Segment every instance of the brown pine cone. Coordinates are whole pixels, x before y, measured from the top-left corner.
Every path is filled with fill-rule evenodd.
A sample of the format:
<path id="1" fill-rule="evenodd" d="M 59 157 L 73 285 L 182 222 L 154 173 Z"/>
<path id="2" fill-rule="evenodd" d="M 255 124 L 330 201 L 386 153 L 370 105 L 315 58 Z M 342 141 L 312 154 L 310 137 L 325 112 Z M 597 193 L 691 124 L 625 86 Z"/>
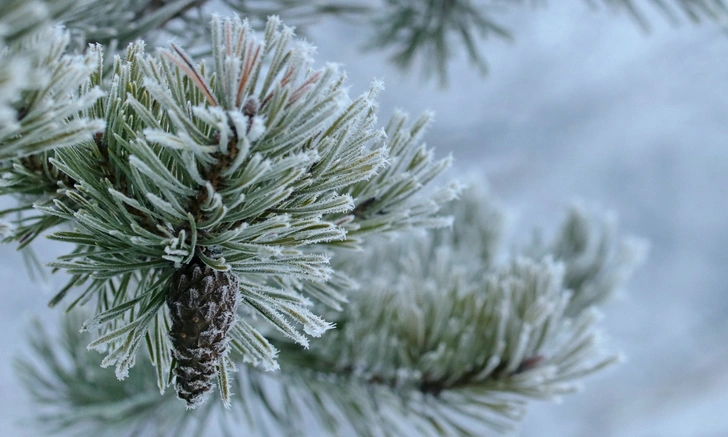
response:
<path id="1" fill-rule="evenodd" d="M 171 289 L 166 300 L 172 320 L 172 325 L 169 334 L 173 347 L 173 354 L 177 361 L 175 371 L 177 396 L 186 401 L 188 408 L 194 408 L 204 402 L 205 394 L 211 390 L 222 358 L 228 351 L 227 333 L 235 321 L 238 302 L 238 278 L 230 271 L 225 272 L 214 270 L 195 257 L 190 264 L 185 265 L 175 273 Z"/>

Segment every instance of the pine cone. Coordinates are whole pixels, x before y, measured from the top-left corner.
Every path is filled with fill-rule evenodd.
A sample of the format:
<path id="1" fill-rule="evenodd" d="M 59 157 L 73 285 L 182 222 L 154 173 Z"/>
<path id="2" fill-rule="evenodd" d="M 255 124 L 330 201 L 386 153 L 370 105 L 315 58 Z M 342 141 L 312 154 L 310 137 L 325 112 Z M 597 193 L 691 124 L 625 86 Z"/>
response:
<path id="1" fill-rule="evenodd" d="M 238 279 L 233 273 L 214 270 L 195 257 L 190 264 L 185 265 L 175 273 L 171 289 L 166 301 L 171 314 L 172 324 L 169 334 L 173 347 L 173 354 L 177 361 L 175 371 L 177 396 L 186 401 L 188 408 L 194 408 L 203 403 L 205 394 L 212 389 L 213 383 L 221 359 L 228 351 L 227 333 L 234 323 L 238 304 Z"/>

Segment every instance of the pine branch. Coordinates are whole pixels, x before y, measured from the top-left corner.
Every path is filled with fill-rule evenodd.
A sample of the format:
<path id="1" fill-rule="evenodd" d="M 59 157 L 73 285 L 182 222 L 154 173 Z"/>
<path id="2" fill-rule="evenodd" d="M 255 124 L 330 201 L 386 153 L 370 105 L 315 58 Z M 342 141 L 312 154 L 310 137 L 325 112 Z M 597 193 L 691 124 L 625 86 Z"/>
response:
<path id="1" fill-rule="evenodd" d="M 575 293 L 567 309 L 568 314 L 578 313 L 593 305 L 601 305 L 611 298 L 620 290 L 636 268 L 642 263 L 647 253 L 648 245 L 644 240 L 632 237 L 622 238 L 617 237 L 617 222 L 613 215 L 604 212 L 588 211 L 582 205 L 574 205 L 558 232 L 549 243 L 544 243 L 542 234 L 537 232 L 531 246 L 525 249 L 528 256 L 539 257 L 550 255 L 564 264 L 565 271 L 564 284 Z"/>
<path id="2" fill-rule="evenodd" d="M 232 11 L 252 19 L 261 20 L 265 17 L 272 15 L 280 15 L 285 22 L 295 25 L 298 33 L 309 25 L 327 16 L 345 17 L 350 16 L 362 16 L 372 12 L 372 7 L 366 2 L 358 1 L 322 1 L 302 2 L 295 0 L 223 0 L 224 4 Z"/>
<path id="3" fill-rule="evenodd" d="M 103 0 L 73 0 L 53 15 L 57 23 L 61 23 L 71 32 L 74 49 L 83 50 L 90 44 L 101 44 L 109 50 L 122 49 L 134 41 L 142 38 L 150 42 L 175 19 L 184 17 L 191 9 L 201 7 L 208 0 L 119 0 L 111 2 Z M 51 8 L 55 7 L 55 1 L 44 0 Z"/>
<path id="4" fill-rule="evenodd" d="M 516 7 L 542 5 L 549 2 L 541 0 L 388 0 L 378 9 L 370 12 L 374 36 L 364 49 L 383 49 L 391 52 L 390 58 L 394 64 L 405 70 L 421 69 L 425 79 L 436 78 L 442 87 L 447 84 L 448 65 L 459 47 L 463 47 L 469 61 L 476 70 L 483 74 L 487 73 L 488 67 L 479 45 L 490 37 L 510 41 L 515 33 L 500 21 L 501 14 Z M 596 10 L 604 8 L 613 12 L 628 14 L 645 32 L 650 30 L 649 10 L 660 12 L 671 24 L 676 25 L 686 20 L 696 23 L 713 22 L 721 26 L 728 24 L 728 3 L 722 0 L 585 0 L 588 5 Z"/>
<path id="5" fill-rule="evenodd" d="M 318 423 L 335 435 L 352 428 L 357 435 L 410 435 L 414 426 L 421 435 L 479 435 L 484 427 L 505 431 L 522 418 L 526 398 L 546 399 L 576 390 L 578 379 L 610 364 L 616 358 L 599 352 L 594 312 L 588 309 L 566 314 L 572 294 L 564 284 L 564 268 L 546 258 L 540 261 L 517 258 L 503 265 L 481 262 L 478 253 L 491 260 L 500 226 L 497 219 L 491 224 L 483 218 L 499 217 L 486 196 L 469 194 L 457 207 L 454 235 L 442 230 L 430 238 L 410 240 L 398 247 L 391 244 L 368 249 L 368 256 L 339 260 L 353 267 L 352 276 L 360 281 L 362 290 L 349 296 L 351 300 L 339 317 L 332 317 L 338 328 L 302 352 L 278 343 L 284 381 L 264 395 L 271 401 L 283 396 L 285 408 L 278 411 L 277 420 L 293 427 L 305 417 L 319 417 Z M 481 217 L 475 212 L 493 211 Z M 401 417 L 409 418 L 403 426 Z"/>
<path id="6" fill-rule="evenodd" d="M 68 46 L 68 35 L 60 29 L 40 26 L 32 13 L 28 18 L 18 19 L 19 23 L 9 29 L 10 42 L 2 42 L 5 47 L 0 53 L 0 161 L 11 158 L 76 144 L 90 138 L 92 133 L 102 129 L 103 125 L 100 121 L 88 119 L 78 115 L 94 103 L 102 94 L 98 88 L 83 87 L 95 67 L 95 59 L 91 56 L 73 56 L 64 54 Z M 11 2 L 7 10 L 0 11 L 0 26 L 25 11 L 24 6 Z M 40 11 L 44 10 L 40 5 L 36 5 Z"/>
<path id="7" fill-rule="evenodd" d="M 625 12 L 631 16 L 643 30 L 650 31 L 650 24 L 645 14 L 646 10 L 654 9 L 662 14 L 671 24 L 676 25 L 685 20 L 695 23 L 710 21 L 715 22 L 722 26 L 728 25 L 728 3 L 722 0 L 645 0 L 641 1 L 631 0 L 587 0 L 588 4 L 594 8 L 598 8 L 600 4 L 615 12 Z"/>
<path id="8" fill-rule="evenodd" d="M 89 86 L 89 77 L 96 67 L 98 60 L 94 55 L 76 56 L 65 54 L 68 47 L 68 34 L 60 29 L 50 27 L 50 18 L 58 14 L 58 9 L 46 8 L 40 2 L 20 3 L 13 1 L 5 4 L 0 12 L 0 27 L 5 30 L 5 41 L 0 40 L 4 47 L 0 54 L 0 170 L 2 174 L 0 181 L 0 194 L 13 194 L 19 197 L 19 206 L 0 212 L 0 220 L 11 213 L 17 217 L 5 225 L 1 241 L 19 241 L 21 249 L 42 232 L 60 223 L 58 218 L 32 212 L 34 202 L 47 203 L 63 195 L 63 191 L 72 186 L 72 180 L 59 172 L 47 160 L 54 149 L 77 144 L 90 138 L 93 133 L 103 129 L 103 121 L 84 116 L 83 111 L 95 103 L 102 93 L 99 88 Z M 55 7 L 69 6 L 68 2 L 56 2 Z M 18 160 L 4 161 L 15 157 L 24 157 Z M 29 5 L 33 12 L 26 10 Z"/>
<path id="9" fill-rule="evenodd" d="M 315 71 L 310 68 L 312 47 L 303 42 L 292 43 L 293 31 L 270 18 L 263 40 L 256 38 L 246 21 L 213 18 L 213 73 L 176 46 L 157 55 L 146 55 L 143 42 L 130 45 L 124 58 L 116 57 L 110 78 L 106 78 L 100 46 L 92 46 L 87 55 L 95 67 L 83 89 L 103 88 L 107 94 L 82 113 L 84 118 L 104 120 L 106 128 L 78 146 L 54 150 L 47 161 L 40 156 L 17 163 L 7 177 L 6 193 L 34 193 L 37 215 L 19 217 L 12 237 L 24 243 L 61 221 L 73 226 L 72 230 L 55 232 L 50 238 L 74 244 L 74 250 L 49 265 L 67 270 L 73 277 L 51 302 L 54 306 L 79 287 L 84 290 L 71 306 L 96 301 L 96 316 L 84 326 L 99 333 L 89 347 L 108 353 L 103 365 L 115 365 L 118 378 L 124 378 L 134 363 L 138 348 L 146 341 L 151 361 L 158 366 L 157 384 L 164 391 L 172 362 L 165 326 L 171 325 L 163 305 L 173 285 L 174 272 L 198 262 L 238 278 L 242 320 L 230 330 L 231 341 L 252 355 L 250 360 L 275 368 L 275 349 L 244 319 L 259 315 L 295 342 L 308 346 L 308 336 L 318 337 L 332 326 L 310 311 L 307 294 L 339 308 L 342 298 L 340 288 L 352 283 L 329 268 L 327 246 L 357 247 L 363 236 L 446 225 L 450 221 L 438 215 L 440 205 L 456 197 L 457 184 L 418 201 L 414 196 L 449 165 L 449 159 L 436 161 L 431 150 L 417 144 L 427 121 L 423 119 L 408 127 L 404 115 L 397 115 L 387 130 L 393 141 L 385 142 L 385 132 L 376 128 L 375 98 L 382 85 L 377 83 L 361 97 L 350 101 L 343 88 L 345 76 L 332 64 Z M 213 363 L 216 374 L 225 370 L 227 348 L 221 348 Z M 62 186 L 54 191 L 51 177 L 63 178 Z"/>
<path id="10" fill-rule="evenodd" d="M 522 419 L 529 399 L 551 399 L 578 389 L 580 379 L 614 363 L 616 356 L 600 350 L 595 309 L 571 307 L 573 292 L 566 287 L 568 264 L 553 262 L 548 255 L 539 261 L 518 256 L 501 263 L 494 254 L 501 231 L 499 207 L 482 190 L 469 190 L 452 211 L 455 215 L 454 232 L 438 231 L 423 238 L 406 238 L 394 245 L 390 242 L 373 245 L 365 255 L 339 256 L 339 263 L 362 284 L 360 291 L 348 293 L 349 304 L 332 318 L 338 327 L 303 351 L 291 341 L 278 337 L 280 372 L 266 372 L 242 364 L 232 385 L 231 416 L 222 418 L 229 435 L 239 435 L 243 429 L 255 430 L 258 435 L 322 435 L 324 429 L 332 435 L 353 434 L 365 436 L 448 435 L 482 435 L 487 431 L 506 432 Z M 126 416 L 127 426 L 152 427 L 162 418 L 140 412 Z M 189 416 L 203 423 L 221 412 L 218 405 L 185 417 L 182 410 L 170 411 L 183 424 Z M 95 419 L 63 407 L 65 418 L 77 427 L 94 426 Z M 249 350 L 233 341 L 231 358 L 251 360 Z M 154 388 L 138 388 L 128 400 L 141 399 Z M 191 426 L 181 425 L 174 435 L 195 435 Z M 50 364 L 46 357 L 32 375 L 45 373 Z M 81 363 L 82 372 L 100 372 L 93 363 Z M 112 403 L 98 399 L 99 412 L 114 407 Z M 38 386 L 31 376 L 26 383 L 31 389 Z M 50 375 L 60 373 L 50 366 Z M 64 407 L 75 400 L 59 402 Z M 585 284 L 600 279 L 590 277 Z"/>
<path id="11" fill-rule="evenodd" d="M 2 24 L 2 30 L 0 34 L 3 44 L 12 45 L 51 26 L 59 17 L 63 12 L 75 6 L 80 0 L 55 0 L 51 2 L 40 0 L 32 0 L 28 1 L 20 0 L 5 0 L 0 7 L 0 21 Z"/>
<path id="12" fill-rule="evenodd" d="M 70 307 L 93 302 L 96 314 L 83 325 L 97 334 L 89 347 L 106 353 L 102 366 L 115 365 L 117 378 L 126 379 L 144 343 L 155 370 L 156 387 L 163 392 L 175 374 L 177 392 L 192 407 L 200 405 L 216 376 L 225 405 L 230 399 L 230 350 L 246 362 L 276 370 L 278 350 L 266 337 L 284 336 L 282 358 L 313 374 L 396 395 L 434 397 L 479 387 L 470 399 L 514 419 L 520 404 L 509 396 L 553 394 L 566 390 L 560 381 L 601 367 L 606 361 L 591 361 L 591 323 L 584 309 L 602 301 L 627 275 L 634 247 L 613 249 L 611 236 L 594 237 L 580 217 L 568 222 L 559 241 L 532 261 L 521 260 L 497 269 L 495 251 L 499 233 L 495 223 L 452 234 L 439 233 L 408 255 L 413 264 L 401 266 L 408 278 L 391 271 L 373 272 L 413 291 L 433 293 L 427 283 L 410 283 L 435 271 L 431 280 L 449 293 L 414 295 L 383 284 L 345 308 L 355 281 L 328 263 L 339 247 L 361 248 L 368 237 L 419 228 L 439 228 L 450 224 L 439 208 L 457 196 L 461 187 L 455 183 L 426 197 L 420 192 L 450 165 L 450 159 L 434 160 L 434 151 L 419 143 L 431 116 L 427 114 L 409 125 L 405 115 L 396 113 L 385 130 L 376 129 L 376 97 L 383 87 L 376 81 L 368 92 L 352 101 L 344 90 L 345 75 L 331 64 L 314 71 L 310 44 L 293 41 L 293 31 L 271 17 L 262 38 L 255 37 L 247 20 L 213 18 L 211 64 L 199 63 L 177 45 L 156 55 L 145 54 L 144 42 L 130 43 L 124 57 L 115 55 L 112 70 L 105 70 L 101 46 L 92 46 L 83 57 L 66 54 L 69 34 L 47 27 L 52 19 L 84 21 L 79 8 L 92 3 L 80 1 L 63 10 L 41 5 L 42 14 L 28 18 L 6 32 L 0 79 L 0 159 L 19 158 L 4 164 L 0 194 L 18 195 L 20 206 L 0 212 L 0 216 L 16 215 L 15 221 L 0 226 L 3 241 L 17 241 L 22 249 L 39 235 L 64 222 L 70 227 L 51 236 L 74 247 L 50 266 L 71 272 L 72 278 L 50 303 L 54 305 L 79 290 Z M 110 42 L 128 39 L 161 27 L 199 3 L 191 0 L 162 3 L 129 0 L 128 10 L 104 9 L 110 17 L 124 14 L 125 20 L 90 29 L 87 36 Z M 457 331 L 434 332 L 445 349 L 413 350 L 410 341 L 419 341 L 429 327 L 422 325 L 416 338 L 408 338 L 420 317 L 396 323 L 407 308 L 399 296 L 436 303 L 427 319 L 463 320 Z M 489 358 L 469 356 L 455 337 L 472 328 L 494 333 L 495 337 L 478 346 Z M 309 337 L 318 337 L 333 326 L 318 315 L 329 309 L 345 311 L 331 317 L 342 329 L 308 353 L 291 353 L 293 343 L 309 347 Z M 546 353 L 539 349 L 551 332 L 539 331 L 532 317 L 550 329 L 560 325 L 571 343 L 554 343 Z M 426 12 L 428 20 L 438 18 L 438 33 L 465 3 L 448 2 L 446 9 Z M 438 416 L 438 408 L 420 413 L 430 425 L 463 432 L 458 425 Z M 387 338 L 398 341 L 412 356 L 389 355 L 375 348 Z M 368 322 L 389 313 L 373 334 L 355 323 L 364 313 Z M 485 301 L 471 289 L 447 288 L 484 280 Z M 520 374 L 531 367 L 542 369 L 539 382 L 521 380 Z M 458 270 L 470 260 L 477 260 L 479 279 Z M 573 364 L 569 346 L 574 343 L 588 352 Z M 468 209 L 470 220 L 484 215 L 498 222 L 498 214 Z M 444 36 L 435 36 L 435 53 L 446 56 Z M 465 7 L 482 32 L 493 27 Z M 549 254 L 565 262 L 565 272 L 540 256 Z M 460 28 L 468 49 L 477 57 L 468 29 Z M 491 400 L 494 389 L 511 393 L 503 400 Z M 353 403 L 343 416 L 370 408 Z M 434 250 L 439 244 L 451 248 L 459 257 Z M 271 333 L 255 319 L 265 319 L 279 334 Z M 504 306 L 529 310 L 514 317 Z M 10 12 L 24 11 L 22 4 L 11 2 Z M 505 424 L 496 413 L 492 427 Z M 507 389 L 492 382 L 506 379 Z M 438 364 L 436 376 L 425 374 Z M 416 34 L 433 36 L 421 28 Z M 357 346 L 345 349 L 354 338 Z"/>
<path id="13" fill-rule="evenodd" d="M 25 248 L 37 237 L 47 230 L 54 227 L 63 222 L 59 217 L 36 213 L 33 208 L 36 203 L 47 205 L 56 199 L 62 199 L 66 190 L 71 189 L 75 183 L 73 179 L 64 174 L 48 162 L 49 156 L 53 156 L 53 151 L 30 155 L 10 162 L 0 181 L 0 195 L 5 194 L 14 195 L 18 201 L 16 206 L 0 212 L 0 217 L 11 215 L 16 217 L 12 220 L 11 230 L 1 241 L 8 242 L 17 240 L 19 249 Z"/>
<path id="14" fill-rule="evenodd" d="M 365 48 L 371 49 L 376 48 L 392 49 L 393 53 L 390 58 L 395 64 L 404 69 L 411 69 L 417 60 L 422 62 L 421 69 L 428 79 L 432 76 L 436 76 L 442 86 L 447 83 L 447 64 L 453 56 L 454 38 L 460 41 L 465 48 L 470 62 L 482 74 L 487 73 L 487 66 L 477 47 L 478 39 L 485 39 L 494 36 L 505 39 L 511 39 L 511 33 L 501 25 L 495 22 L 491 16 L 494 9 L 499 9 L 502 5 L 497 1 L 480 2 L 469 0 L 388 0 L 381 14 L 376 14 L 373 23 L 377 34 Z"/>
<path id="15" fill-rule="evenodd" d="M 369 180 L 359 182 L 347 188 L 347 193 L 355 199 L 353 210 L 346 214 L 334 215 L 330 218 L 347 229 L 347 237 L 341 246 L 356 247 L 366 236 L 387 234 L 397 231 L 404 231 L 420 228 L 435 228 L 451 226 L 451 218 L 436 217 L 441 205 L 448 203 L 457 197 L 463 187 L 455 183 L 427 195 L 420 195 L 421 191 L 435 178 L 452 164 L 452 156 L 436 161 L 434 149 L 428 148 L 420 142 L 433 116 L 433 113 L 426 113 L 410 125 L 406 114 L 396 111 L 385 130 L 388 141 L 382 145 L 388 153 L 388 164 L 379 173 Z M 323 165 L 331 165 L 322 163 L 314 169 L 321 173 Z"/>
<path id="16" fill-rule="evenodd" d="M 369 249 L 366 257 L 338 259 L 361 284 L 361 290 L 350 295 L 350 302 L 340 316 L 331 318 L 338 327 L 304 353 L 279 342 L 282 374 L 278 385 L 271 382 L 276 376 L 248 376 L 245 394 L 262 396 L 266 401 L 235 402 L 252 417 L 272 408 L 273 422 L 291 431 L 305 418 L 317 417 L 317 423 L 335 435 L 352 431 L 358 435 L 411 435 L 414 428 L 419 435 L 482 435 L 484 428 L 507 431 L 524 416 L 526 400 L 552 398 L 579 388 L 578 380 L 614 362 L 615 356 L 600 352 L 594 305 L 602 301 L 585 302 L 583 290 L 596 289 L 609 294 L 620 285 L 634 266 L 637 258 L 604 256 L 590 259 L 591 267 L 601 274 L 581 277 L 582 282 L 574 282 L 575 263 L 561 251 L 527 252 L 541 261 L 517 257 L 503 264 L 497 254 L 502 219 L 497 205 L 484 190 L 467 190 L 462 200 L 449 209 L 455 216 L 454 232 L 438 231 L 428 239 L 411 239 L 398 247 L 390 244 Z M 582 227 L 580 241 L 622 241 L 599 226 Z"/>
<path id="17" fill-rule="evenodd" d="M 98 355 L 88 353 L 86 345 L 91 339 L 89 335 L 79 333 L 77 328 L 83 319 L 83 313 L 75 311 L 63 319 L 59 334 L 49 335 L 49 328 L 35 320 L 28 333 L 32 356 L 20 357 L 13 363 L 16 372 L 38 407 L 34 414 L 37 426 L 47 434 L 67 433 L 80 436 L 114 436 L 165 435 L 175 430 L 184 428 L 201 436 L 206 424 L 203 416 L 211 414 L 212 402 L 204 409 L 196 410 L 197 415 L 179 409 L 171 392 L 161 397 L 154 382 L 154 371 L 151 366 L 140 366 L 139 372 L 123 382 L 118 380 L 113 374 L 99 367 L 101 359 Z"/>

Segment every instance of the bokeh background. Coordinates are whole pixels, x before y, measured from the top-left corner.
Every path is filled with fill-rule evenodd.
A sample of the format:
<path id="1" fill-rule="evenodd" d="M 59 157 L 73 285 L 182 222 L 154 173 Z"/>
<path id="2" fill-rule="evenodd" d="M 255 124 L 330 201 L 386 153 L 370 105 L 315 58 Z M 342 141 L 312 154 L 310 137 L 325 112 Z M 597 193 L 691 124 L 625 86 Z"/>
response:
<path id="1" fill-rule="evenodd" d="M 604 326 L 609 333 L 608 347 L 625 352 L 627 362 L 585 381 L 585 391 L 558 404 L 533 402 L 520 434 L 527 437 L 728 437 L 728 288 L 728 35 L 714 24 L 672 26 L 651 10 L 645 7 L 652 29 L 648 35 L 627 16 L 589 9 L 584 2 L 559 0 L 546 7 L 518 7 L 496 16 L 513 33 L 514 41 L 490 40 L 480 45 L 490 68 L 485 78 L 472 69 L 463 52 L 451 62 L 448 87 L 419 79 L 417 70 L 405 74 L 387 62 L 386 52 L 357 50 L 370 40 L 373 30 L 352 20 L 330 18 L 308 29 L 308 36 L 318 47 L 317 60 L 340 62 L 349 73 L 352 95 L 364 91 L 373 78 L 384 79 L 387 88 L 379 100 L 383 121 L 397 107 L 413 113 L 432 108 L 437 116 L 427 138 L 443 154 L 452 153 L 457 161 L 454 173 L 482 173 L 508 210 L 513 241 L 527 240 L 533 227 L 553 230 L 574 200 L 616 212 L 622 232 L 646 238 L 651 246 L 648 258 L 629 283 L 623 295 L 605 308 Z M 31 315 L 55 320 L 59 312 L 46 309 L 46 302 L 62 279 L 53 277 L 48 283 L 30 281 L 20 255 L 9 246 L 0 246 L 0 327 L 5 345 L 0 346 L 0 436 L 33 436 L 35 432 L 22 421 L 33 408 L 12 372 L 12 357 L 23 350 L 22 334 Z M 36 246 L 40 258 L 47 262 L 63 252 L 63 247 L 40 240 Z"/>

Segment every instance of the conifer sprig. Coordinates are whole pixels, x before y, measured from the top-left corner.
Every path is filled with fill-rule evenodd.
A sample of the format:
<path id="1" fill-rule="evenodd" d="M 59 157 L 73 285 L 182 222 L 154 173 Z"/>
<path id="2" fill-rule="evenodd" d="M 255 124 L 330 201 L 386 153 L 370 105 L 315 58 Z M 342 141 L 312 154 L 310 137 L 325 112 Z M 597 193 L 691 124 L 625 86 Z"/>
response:
<path id="1" fill-rule="evenodd" d="M 332 64 L 313 70 L 310 44 L 294 40 L 293 32 L 273 16 L 260 40 L 244 20 L 212 18 L 213 62 L 198 65 L 177 45 L 156 55 L 145 54 L 144 43 L 131 43 L 124 58 L 116 57 L 110 78 L 105 75 L 100 45 L 90 47 L 88 57 L 97 60 L 84 89 L 103 88 L 107 94 L 82 113 L 86 118 L 103 120 L 106 128 L 81 145 L 52 151 L 47 172 L 58 172 L 72 185 L 34 205 L 43 218 L 52 217 L 52 221 L 34 223 L 33 236 L 62 221 L 73 226 L 49 237 L 75 245 L 75 249 L 49 265 L 70 272 L 73 278 L 51 302 L 56 305 L 78 286 L 86 288 L 71 305 L 96 300 L 96 314 L 83 328 L 98 330 L 98 338 L 88 346 L 108 353 L 102 365 L 115 365 L 118 378 L 126 377 L 140 346 L 146 342 L 151 361 L 156 365 L 160 391 L 169 383 L 170 345 L 163 327 L 171 325 L 163 308 L 174 271 L 190 264 L 194 256 L 206 265 L 238 276 L 242 318 L 230 331 L 233 349 L 248 355 L 248 361 L 276 368 L 276 350 L 244 319 L 257 315 L 271 322 L 283 335 L 304 346 L 332 326 L 311 311 L 308 295 L 338 308 L 344 298 L 339 287 L 353 285 L 344 275 L 334 273 L 328 262 L 331 256 L 325 247 L 333 244 L 357 247 L 363 235 L 446 225 L 449 221 L 437 214 L 441 204 L 454 198 L 460 188 L 455 184 L 419 201 L 412 197 L 448 166 L 450 159 L 435 160 L 432 151 L 418 144 L 427 119 L 408 125 L 403 115 L 396 115 L 386 133 L 377 127 L 375 96 L 383 89 L 379 82 L 357 99 L 350 100 L 344 89 L 345 76 Z M 22 179 L 8 190 L 29 186 Z"/>
<path id="2" fill-rule="evenodd" d="M 705 21 L 712 21 L 724 27 L 728 24 L 728 4 L 721 0 L 717 1 L 709 0 L 675 0 L 671 1 L 659 0 L 644 1 L 640 2 L 635 0 L 587 0 L 587 3 L 596 8 L 601 4 L 616 12 L 626 12 L 645 30 L 649 30 L 651 26 L 646 13 L 650 9 L 658 11 L 669 21 L 674 25 L 678 24 L 686 19 L 694 23 L 699 23 Z M 650 4 L 651 8 L 645 5 Z"/>
<path id="3" fill-rule="evenodd" d="M 0 161 L 12 158 L 77 144 L 89 139 L 94 132 L 104 129 L 102 121 L 86 119 L 80 115 L 100 97 L 102 93 L 99 88 L 83 88 L 94 68 L 93 55 L 79 56 L 65 54 L 69 39 L 67 32 L 57 28 L 47 27 L 17 40 L 0 50 Z"/>
<path id="4" fill-rule="evenodd" d="M 454 231 L 444 230 L 396 244 L 369 245 L 366 258 L 337 258 L 361 284 L 361 290 L 349 296 L 350 300 L 344 311 L 331 317 L 338 328 L 312 345 L 309 351 L 298 351 L 278 341 L 283 381 L 267 390 L 269 377 L 250 374 L 246 383 L 273 405 L 282 396 L 285 409 L 272 414 L 288 417 L 277 421 L 293 427 L 305 417 L 313 416 L 334 435 L 353 429 L 358 436 L 409 435 L 415 428 L 418 435 L 478 435 L 484 427 L 506 432 L 522 419 L 528 399 L 552 399 L 579 389 L 581 379 L 616 362 L 620 356 L 601 351 L 597 300 L 585 306 L 582 300 L 573 301 L 582 288 L 597 288 L 608 293 L 620 285 L 639 257 L 631 256 L 594 258 L 591 266 L 602 273 L 585 277 L 578 290 L 570 289 L 569 273 L 574 269 L 567 259 L 560 260 L 556 252 L 544 251 L 530 258 L 517 254 L 507 259 L 497 256 L 502 217 L 492 197 L 479 190 L 468 190 L 450 210 L 455 216 Z M 562 234 L 558 241 L 565 246 L 585 240 L 601 240 L 607 247 L 623 247 L 625 251 L 637 249 L 613 232 L 605 234 L 596 219 L 583 214 L 584 227 L 581 235 Z M 253 414 L 259 410 L 256 403 L 238 402 Z"/>
<path id="5" fill-rule="evenodd" d="M 636 238 L 617 238 L 617 224 L 614 214 L 590 212 L 582 205 L 577 204 L 571 207 L 567 216 L 558 232 L 552 237 L 551 241 L 546 242 L 540 232 L 535 234 L 534 240 L 525 250 L 528 255 L 537 258 L 549 255 L 564 265 L 564 283 L 574 294 L 566 311 L 569 314 L 576 314 L 589 307 L 603 304 L 619 292 L 636 267 L 644 260 L 648 250 L 648 245 L 644 240 Z"/>

